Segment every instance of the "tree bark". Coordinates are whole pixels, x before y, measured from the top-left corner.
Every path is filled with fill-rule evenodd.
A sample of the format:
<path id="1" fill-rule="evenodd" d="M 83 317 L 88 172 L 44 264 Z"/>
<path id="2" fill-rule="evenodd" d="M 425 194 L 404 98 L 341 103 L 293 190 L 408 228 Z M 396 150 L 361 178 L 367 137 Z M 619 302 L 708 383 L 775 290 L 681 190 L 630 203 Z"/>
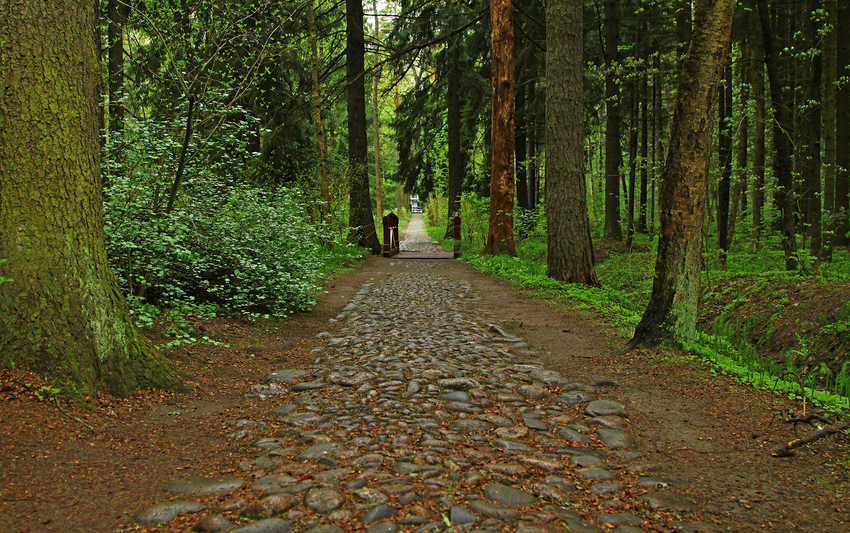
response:
<path id="1" fill-rule="evenodd" d="M 790 125 L 782 84 L 779 78 L 779 70 L 776 51 L 774 45 L 767 0 L 756 0 L 762 31 L 762 39 L 774 117 L 773 139 L 774 149 L 773 167 L 778 186 L 776 196 L 780 210 L 780 226 L 786 269 L 790 271 L 797 269 L 796 248 L 796 239 L 794 218 L 793 184 L 790 151 L 787 131 Z"/>
<path id="2" fill-rule="evenodd" d="M 362 0 L 346 0 L 346 58 L 348 130 L 349 142 L 350 203 L 349 222 L 351 242 L 369 250 L 376 255 L 381 254 L 381 246 L 377 237 L 372 208 L 367 164 L 368 150 L 365 101 L 364 61 L 365 51 Z"/>
<path id="3" fill-rule="evenodd" d="M 615 71 L 619 60 L 618 48 L 619 44 L 619 17 L 617 0 L 605 0 L 605 58 L 608 71 L 605 86 L 606 108 L 605 159 L 605 204 L 604 237 L 608 239 L 622 240 L 622 231 L 620 219 L 620 173 L 622 164 L 621 137 L 621 119 L 620 115 L 618 75 Z"/>
<path id="4" fill-rule="evenodd" d="M 643 344 L 655 345 L 666 339 L 678 343 L 693 341 L 696 326 L 702 259 L 702 232 L 706 195 L 706 185 L 712 145 L 712 137 L 719 82 L 728 59 L 734 0 L 696 0 L 694 4 L 694 32 L 689 54 L 685 60 L 680 78 L 667 161 L 662 178 L 661 193 L 661 227 L 653 288 L 648 305 L 627 347 L 633 348 Z"/>
<path id="5" fill-rule="evenodd" d="M 579 283 L 594 286 L 600 286 L 594 268 L 594 257 L 586 201 L 586 180 L 584 172 L 583 43 L 583 17 L 581 0 L 549 0 L 546 5 L 547 33 L 546 75 L 547 79 L 546 104 L 546 135 L 547 159 L 545 171 L 547 233 L 547 272 L 549 277 L 570 283 Z"/>
<path id="6" fill-rule="evenodd" d="M 493 255 L 516 255 L 513 227 L 515 108 L 514 110 L 515 77 L 512 11 L 512 0 L 491 0 L 490 8 L 491 18 L 491 86 L 492 96 L 490 198 L 490 213 L 487 243 L 483 253 Z"/>
<path id="7" fill-rule="evenodd" d="M 836 92 L 835 84 L 837 73 L 837 0 L 827 0 L 825 6 L 828 12 L 827 23 L 831 29 L 824 37 L 823 56 L 824 69 L 823 84 L 824 88 L 823 101 L 823 131 L 824 153 L 823 214 L 827 221 L 825 228 L 829 234 L 834 231 L 834 225 L 831 219 L 835 208 L 836 139 L 836 104 L 835 100 Z M 831 257 L 829 242 L 823 242 L 827 258 Z"/>
<path id="8" fill-rule="evenodd" d="M 318 71 L 318 33 L 313 4 L 313 0 L 309 0 L 308 5 L 308 17 L 311 45 L 311 69 L 312 95 L 314 115 L 316 144 L 319 158 L 320 182 L 324 217 L 328 217 L 330 213 L 330 198 L 327 168 L 327 160 L 324 142 L 324 134 L 321 113 L 320 87 Z"/>
<path id="9" fill-rule="evenodd" d="M 123 48 L 124 34 L 123 29 L 129 10 L 129 4 L 123 0 L 108 0 L 108 28 L 107 32 L 108 48 L 108 63 L 107 68 L 109 83 L 109 131 L 113 133 L 122 132 L 124 128 L 124 108 L 123 104 L 124 90 L 124 52 Z"/>
<path id="10" fill-rule="evenodd" d="M 732 189 L 731 207 L 728 234 L 730 243 L 734 242 L 737 223 L 740 209 L 742 218 L 746 211 L 746 194 L 743 194 L 747 187 L 748 146 L 749 138 L 749 115 L 747 107 L 750 96 L 749 73 L 750 67 L 749 48 L 746 36 L 741 43 L 742 54 L 739 68 L 740 86 L 739 100 L 742 111 L 739 128 L 739 135 L 736 150 L 736 179 Z"/>
<path id="11" fill-rule="evenodd" d="M 641 105 L 640 114 L 641 137 L 640 158 L 641 162 L 640 171 L 640 186 L 637 231 L 641 233 L 647 233 L 647 206 L 649 179 L 648 174 L 650 161 L 649 160 L 649 130 L 648 107 L 649 94 L 648 75 L 643 77 L 640 83 Z"/>
<path id="12" fill-rule="evenodd" d="M 731 158 L 732 152 L 732 135 L 731 130 L 732 108 L 732 71 L 731 66 L 727 64 L 725 71 L 725 81 L 719 89 L 720 95 L 718 99 L 719 115 L 718 160 L 720 167 L 721 175 L 718 187 L 717 221 L 718 229 L 718 243 L 721 255 L 721 264 L 725 266 L 726 253 L 729 249 L 729 216 L 732 164 Z"/>
<path id="13" fill-rule="evenodd" d="M 834 208 L 836 218 L 835 231 L 833 235 L 833 246 L 845 246 L 850 245 L 850 83 L 845 82 L 838 89 L 836 95 L 836 139 L 837 149 Z M 846 36 L 839 40 L 838 60 L 837 71 L 843 76 L 847 76 L 850 68 L 850 39 L 845 38 L 850 32 L 850 5 L 846 2 L 839 2 L 837 23 L 836 27 L 838 35 Z"/>
<path id="14" fill-rule="evenodd" d="M 375 164 L 375 190 L 377 214 L 377 218 L 383 220 L 382 182 L 381 161 L 380 132 L 379 100 L 378 93 L 381 69 L 377 68 L 372 74 L 373 78 L 373 148 Z M 379 20 L 378 15 L 377 0 L 373 0 L 374 20 L 374 35 L 376 42 L 379 38 Z M 375 53 L 375 63 L 378 63 L 377 53 Z"/>
<path id="15" fill-rule="evenodd" d="M 810 76 L 808 83 L 808 97 L 809 105 L 807 110 L 805 128 L 807 152 L 803 154 L 806 158 L 805 163 L 804 182 L 805 218 L 809 225 L 808 230 L 810 242 L 810 252 L 814 260 L 814 267 L 816 271 L 822 255 L 821 220 L 821 142 L 822 94 L 821 87 L 823 67 L 819 32 L 821 25 L 814 16 L 808 15 L 806 23 L 806 32 L 810 45 L 817 51 L 811 59 Z M 821 0 L 809 0 L 809 10 L 812 14 L 820 8 Z"/>
<path id="16" fill-rule="evenodd" d="M 460 44 L 458 35 L 451 39 L 449 52 L 451 59 L 448 64 L 446 101 L 447 109 L 447 156 L 448 160 L 447 209 L 447 224 L 445 238 L 452 238 L 454 234 L 453 227 L 454 214 L 460 210 L 460 199 L 464 170 L 461 145 L 461 117 L 460 86 L 462 74 L 460 70 Z M 457 17 L 453 26 L 457 26 Z"/>
<path id="17" fill-rule="evenodd" d="M 116 280 L 107 263 L 102 209 L 99 132 L 100 72 L 97 3 L 87 2 L 59 2 L 52 0 L 29 0 L 7 3 L 0 16 L 0 61 L 5 90 L 0 93 L 0 127 L 4 134 L 0 149 L 0 257 L 9 260 L 0 267 L 0 276 L 15 280 L 0 285 L 0 363 L 4 368 L 27 367 L 54 379 L 68 383 L 83 396 L 101 388 L 123 396 L 136 387 L 179 386 L 177 371 L 134 326 Z"/>
<path id="18" fill-rule="evenodd" d="M 752 96 L 755 101 L 754 120 L 753 163 L 753 170 L 754 180 L 752 190 L 752 221 L 754 240 L 759 243 L 764 226 L 762 213 L 765 197 L 764 189 L 765 183 L 765 142 L 766 136 L 765 103 L 765 77 L 763 61 L 761 59 L 764 55 L 760 32 L 756 32 L 753 36 L 755 48 L 752 59 L 749 63 L 751 67 Z"/>

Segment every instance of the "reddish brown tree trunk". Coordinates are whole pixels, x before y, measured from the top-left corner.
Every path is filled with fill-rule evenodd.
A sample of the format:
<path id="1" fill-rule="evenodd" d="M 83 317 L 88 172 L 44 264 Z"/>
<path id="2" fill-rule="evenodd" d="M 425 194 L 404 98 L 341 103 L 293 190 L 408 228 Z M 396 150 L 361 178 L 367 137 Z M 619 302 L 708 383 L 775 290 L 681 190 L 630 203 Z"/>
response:
<path id="1" fill-rule="evenodd" d="M 491 0 L 491 82 L 492 94 L 490 204 L 490 214 L 487 243 L 484 253 L 496 255 L 507 254 L 512 255 L 516 254 L 513 229 L 515 116 L 514 103 L 515 86 L 513 29 L 511 0 Z"/>

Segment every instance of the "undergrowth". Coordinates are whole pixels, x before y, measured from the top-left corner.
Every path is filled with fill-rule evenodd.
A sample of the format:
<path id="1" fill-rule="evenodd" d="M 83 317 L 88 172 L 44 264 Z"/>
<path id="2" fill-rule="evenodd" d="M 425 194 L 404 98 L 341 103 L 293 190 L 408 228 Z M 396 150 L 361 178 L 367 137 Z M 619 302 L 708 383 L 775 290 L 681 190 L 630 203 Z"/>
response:
<path id="1" fill-rule="evenodd" d="M 611 250 L 607 258 L 595 266 L 602 288 L 562 283 L 546 276 L 545 232 L 538 232 L 518 243 L 517 257 L 501 256 L 488 256 L 472 253 L 462 256 L 462 260 L 483 272 L 508 280 L 513 285 L 537 297 L 557 302 L 600 318 L 625 337 L 631 336 L 648 302 L 651 293 L 656 253 L 648 237 L 636 235 L 636 248 L 648 250 L 644 252 L 620 253 Z M 800 352 L 812 349 L 807 337 L 798 337 L 798 346 L 782 365 L 759 353 L 753 344 L 734 342 L 731 333 L 721 329 L 710 332 L 699 332 L 694 342 L 685 348 L 711 364 L 711 368 L 758 387 L 773 389 L 787 393 L 793 398 L 801 398 L 804 394 L 827 410 L 850 408 L 850 362 L 837 362 L 837 369 L 823 363 L 804 369 L 797 361 L 810 359 L 810 354 Z M 769 278 L 768 273 L 782 266 L 772 261 L 761 263 L 761 270 L 757 269 L 760 253 L 740 253 L 727 259 L 726 270 L 705 270 L 706 280 L 732 276 L 745 276 L 752 279 Z M 821 267 L 821 277 L 833 280 L 839 271 L 850 272 L 850 256 L 843 251 L 834 253 L 834 263 Z M 835 321 L 821 327 L 822 332 L 850 333 L 850 302 Z M 801 384 L 780 377 L 789 372 L 802 374 L 801 380 L 805 392 L 801 391 Z M 761 289 L 770 290 L 770 281 L 762 281 Z M 791 305 L 790 301 L 777 298 L 778 304 Z"/>

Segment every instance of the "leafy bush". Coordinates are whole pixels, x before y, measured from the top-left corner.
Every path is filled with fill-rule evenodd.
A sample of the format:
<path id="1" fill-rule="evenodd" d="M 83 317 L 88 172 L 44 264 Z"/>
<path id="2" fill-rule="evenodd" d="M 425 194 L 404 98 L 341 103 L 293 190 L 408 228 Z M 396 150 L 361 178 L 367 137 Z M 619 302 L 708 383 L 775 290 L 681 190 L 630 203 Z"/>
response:
<path id="1" fill-rule="evenodd" d="M 146 303 L 162 307 L 191 302 L 212 302 L 236 309 L 264 312 L 282 316 L 296 309 L 307 309 L 315 303 L 314 297 L 323 271 L 345 259 L 362 255 L 362 249 L 337 245 L 332 253 L 326 245 L 332 220 L 314 222 L 307 212 L 312 203 L 297 189 L 280 188 L 268 191 L 237 183 L 244 166 L 229 170 L 214 162 L 203 164 L 198 160 L 188 165 L 180 199 L 170 213 L 165 211 L 163 199 L 170 186 L 175 149 L 174 128 L 166 122 L 143 121 L 129 128 L 124 139 L 136 141 L 126 145 L 122 155 L 123 164 L 108 166 L 104 211 L 108 257 L 124 291 L 137 308 Z M 227 142 L 236 143 L 239 137 L 226 132 Z"/>

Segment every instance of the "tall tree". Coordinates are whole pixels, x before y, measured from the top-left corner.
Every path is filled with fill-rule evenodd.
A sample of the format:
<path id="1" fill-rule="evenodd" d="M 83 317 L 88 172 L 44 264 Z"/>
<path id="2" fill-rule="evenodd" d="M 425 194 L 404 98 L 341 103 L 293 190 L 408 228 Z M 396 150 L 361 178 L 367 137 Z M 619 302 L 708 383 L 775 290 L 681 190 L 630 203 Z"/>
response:
<path id="1" fill-rule="evenodd" d="M 379 68 L 373 72 L 373 96 L 372 100 L 373 108 L 373 147 L 375 166 L 375 190 L 377 214 L 378 219 L 382 219 L 383 215 L 382 181 L 381 162 L 380 129 L 379 96 L 379 85 L 381 69 Z M 380 27 L 377 0 L 373 0 L 374 20 L 374 37 L 377 43 L 379 37 Z M 374 54 L 376 65 L 378 62 L 377 49 Z"/>
<path id="2" fill-rule="evenodd" d="M 809 0 L 809 14 L 805 26 L 806 36 L 813 52 L 810 60 L 811 64 L 808 70 L 808 89 L 805 120 L 806 152 L 802 154 L 805 159 L 803 176 L 804 182 L 804 193 L 805 219 L 808 224 L 808 231 L 810 239 L 810 252 L 815 261 L 819 262 L 822 256 L 821 217 L 821 176 L 822 90 L 821 86 L 823 69 L 820 40 L 821 25 L 813 14 L 820 8 L 820 0 Z"/>
<path id="3" fill-rule="evenodd" d="M 490 0 L 491 24 L 491 84 L 492 104 L 490 202 L 490 213 L 487 242 L 484 253 L 495 255 L 507 254 L 512 255 L 516 254 L 513 227 L 514 191 L 514 161 L 515 111 L 514 107 L 515 81 L 513 28 L 512 14 L 513 8 L 511 0 Z"/>
<path id="4" fill-rule="evenodd" d="M 108 0 L 107 9 L 108 28 L 107 32 L 108 46 L 108 59 L 107 63 L 109 98 L 109 132 L 121 132 L 124 127 L 124 108 L 123 104 L 124 94 L 124 26 L 129 10 L 129 3 L 123 0 Z"/>
<path id="5" fill-rule="evenodd" d="M 325 217 L 331 214 L 331 203 L 327 167 L 327 158 L 325 149 L 324 132 L 320 95 L 318 41 L 318 31 L 313 4 L 313 0 L 308 1 L 308 22 L 310 34 L 311 56 L 311 79 L 315 129 L 316 145 L 319 161 L 320 179 L 323 213 Z"/>
<path id="6" fill-rule="evenodd" d="M 827 221 L 824 228 L 830 233 L 834 225 L 831 217 L 834 212 L 835 194 L 836 155 L 836 104 L 835 100 L 837 72 L 837 0 L 826 0 L 826 7 L 828 14 L 827 22 L 828 30 L 824 38 L 823 51 L 823 103 L 823 122 L 824 164 L 823 203 L 824 217 Z M 830 257 L 830 241 L 823 242 L 827 257 Z"/>
<path id="7" fill-rule="evenodd" d="M 787 133 L 790 123 L 787 100 L 785 94 L 784 85 L 780 79 L 778 60 L 778 51 L 774 44 L 771 20 L 767 0 L 756 0 L 762 31 L 762 40 L 772 106 L 774 111 L 773 130 L 774 155 L 773 166 L 778 186 L 776 197 L 780 208 L 780 224 L 783 249 L 785 257 L 786 270 L 793 270 L 797 268 L 796 251 L 796 238 L 794 220 L 793 184 L 790 148 Z"/>
<path id="8" fill-rule="evenodd" d="M 546 134 L 547 160 L 545 171 L 547 234 L 547 272 L 549 277 L 571 283 L 600 286 L 594 268 L 594 257 L 586 201 L 587 196 L 584 165 L 583 46 L 583 17 L 581 0 L 549 0 L 546 7 L 547 31 L 546 75 L 547 79 L 546 106 Z"/>
<path id="9" fill-rule="evenodd" d="M 693 35 L 689 53 L 684 62 L 680 78 L 666 166 L 662 175 L 660 217 L 661 224 L 653 287 L 649 303 L 628 346 L 634 348 L 643 344 L 655 345 L 665 340 L 677 342 L 691 342 L 695 334 L 702 262 L 702 233 L 706 196 L 706 185 L 710 159 L 715 108 L 717 104 L 718 86 L 729 54 L 734 0 L 695 0 Z"/>
<path id="10" fill-rule="evenodd" d="M 725 264 L 726 253 L 729 249 L 729 215 L 732 169 L 732 94 L 733 90 L 732 83 L 732 67 L 728 63 L 725 69 L 724 83 L 720 85 L 718 102 L 719 114 L 718 158 L 721 174 L 718 186 L 717 222 L 718 228 L 718 243 L 721 253 L 721 263 Z"/>
<path id="11" fill-rule="evenodd" d="M 448 56 L 446 101 L 447 111 L 447 156 L 448 162 L 447 205 L 447 224 L 445 238 L 453 237 L 453 225 L 454 214 L 460 210 L 460 197 L 463 178 L 464 163 L 462 155 L 461 142 L 461 115 L 460 88 L 462 76 L 460 58 L 461 52 L 459 35 L 453 35 L 449 42 Z M 458 16 L 453 16 L 454 25 L 457 26 Z"/>
<path id="12" fill-rule="evenodd" d="M 845 38 L 839 39 L 838 61 L 837 68 L 838 73 L 843 79 L 836 93 L 836 139 L 837 151 L 834 202 L 834 211 L 836 218 L 835 230 L 833 237 L 833 246 L 845 246 L 850 245 L 850 83 L 846 79 L 850 74 L 850 39 Z M 850 31 L 850 4 L 846 2 L 838 2 L 836 32 L 840 35 L 847 36 Z"/>
<path id="13" fill-rule="evenodd" d="M 758 243 L 762 232 L 764 223 L 762 213 L 765 197 L 765 141 L 766 137 L 765 88 L 765 77 L 763 61 L 757 59 L 763 56 L 763 45 L 760 32 L 756 32 L 753 36 L 754 46 L 752 57 L 748 62 L 751 72 L 752 94 L 755 102 L 754 119 L 753 162 L 753 173 L 754 177 L 752 191 L 752 221 L 754 237 Z"/>
<path id="14" fill-rule="evenodd" d="M 0 284 L 0 363 L 4 367 L 26 366 L 60 380 L 73 381 L 84 393 L 103 387 L 120 396 L 137 387 L 178 385 L 175 368 L 136 329 L 106 258 L 100 177 L 99 111 L 100 75 L 96 3 L 80 1 L 30 0 L 6 5 L 0 16 L 0 60 L 4 89 L 0 95 L 0 123 L 4 135 L 0 148 L 0 257 L 7 259 L 0 274 L 15 281 Z"/>
<path id="15" fill-rule="evenodd" d="M 605 0 L 605 58 L 607 70 L 605 85 L 606 121 L 605 146 L 605 210 L 604 237 L 609 239 L 622 240 L 622 230 L 620 220 L 620 168 L 622 164 L 622 154 L 620 142 L 621 128 L 619 85 L 618 74 L 614 71 L 618 68 L 619 54 L 619 21 L 618 0 Z"/>
<path id="16" fill-rule="evenodd" d="M 365 102 L 365 65 L 364 18 L 362 0 L 346 0 L 346 56 L 348 131 L 349 141 L 350 205 L 349 222 L 352 242 L 370 250 L 375 255 L 381 254 L 381 246 L 378 240 L 373 216 L 367 164 L 368 150 Z"/>

